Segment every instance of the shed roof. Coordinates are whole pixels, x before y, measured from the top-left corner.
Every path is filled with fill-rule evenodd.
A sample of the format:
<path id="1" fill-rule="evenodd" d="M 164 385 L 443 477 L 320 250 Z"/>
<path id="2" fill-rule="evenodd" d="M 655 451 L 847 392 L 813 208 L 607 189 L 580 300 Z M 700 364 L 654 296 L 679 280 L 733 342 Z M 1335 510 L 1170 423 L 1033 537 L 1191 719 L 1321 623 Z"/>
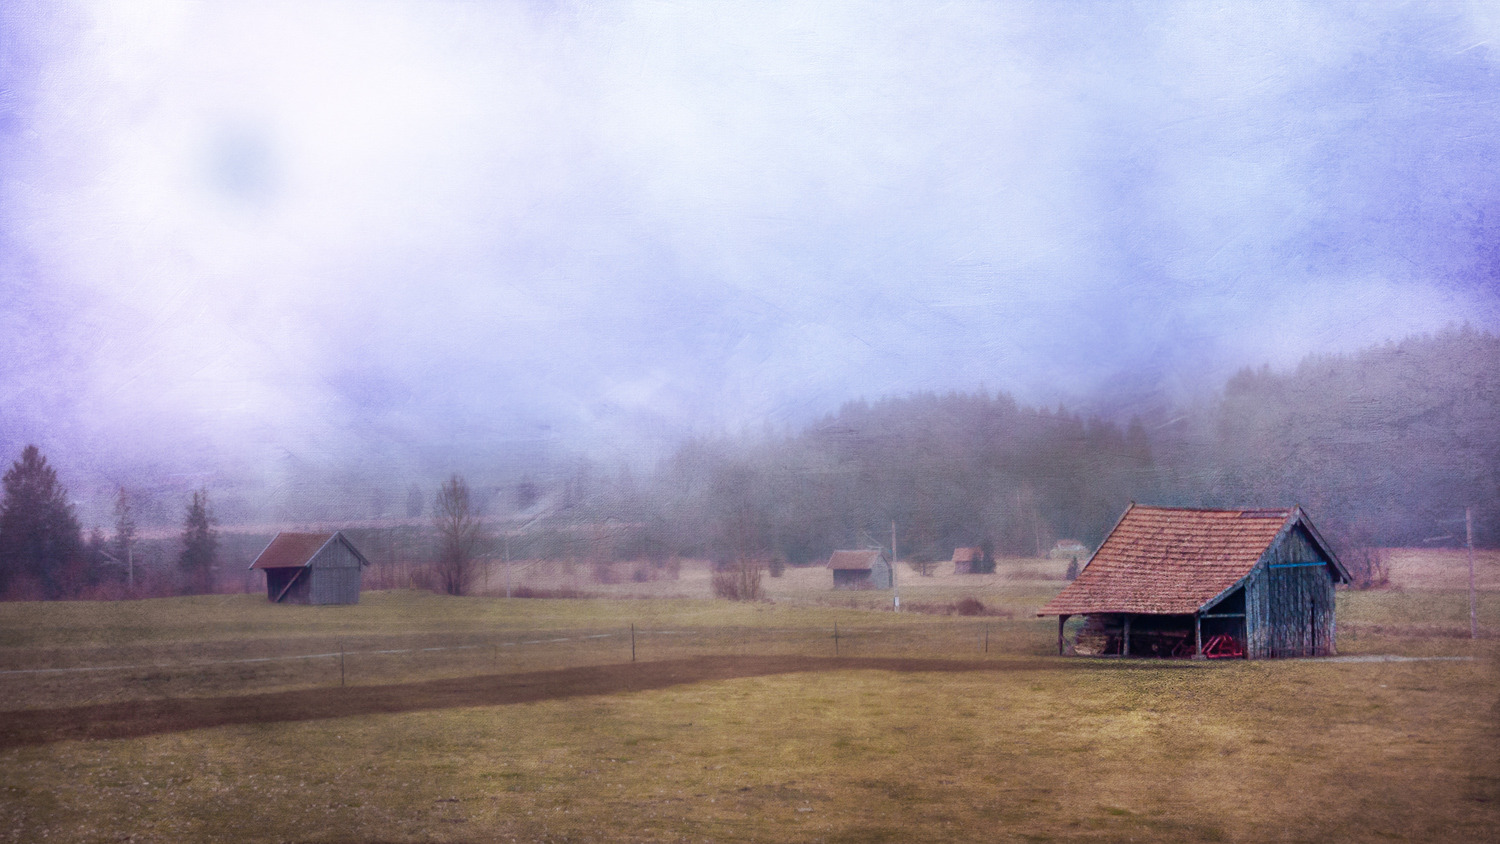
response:
<path id="1" fill-rule="evenodd" d="M 1223 595 L 1248 575 L 1268 549 L 1296 525 L 1302 525 L 1317 548 L 1347 581 L 1347 573 L 1299 508 L 1216 510 L 1138 506 L 1133 503 L 1075 580 L 1041 610 L 1037 615 L 1063 615 L 1097 613 L 1192 614 Z"/>
<path id="2" fill-rule="evenodd" d="M 838 570 L 870 570 L 874 568 L 875 564 L 883 559 L 883 552 L 879 550 L 840 550 L 833 553 L 827 564 L 827 568 Z"/>
<path id="3" fill-rule="evenodd" d="M 335 540 L 342 542 L 360 561 L 361 565 L 369 565 L 368 560 L 338 531 L 329 533 L 283 532 L 278 533 L 251 565 L 250 569 L 265 569 L 307 566 L 327 544 Z"/>
<path id="4" fill-rule="evenodd" d="M 982 549 L 978 547 L 970 547 L 966 548 L 955 548 L 952 556 L 951 561 L 956 563 L 961 562 L 972 562 L 982 560 Z"/>

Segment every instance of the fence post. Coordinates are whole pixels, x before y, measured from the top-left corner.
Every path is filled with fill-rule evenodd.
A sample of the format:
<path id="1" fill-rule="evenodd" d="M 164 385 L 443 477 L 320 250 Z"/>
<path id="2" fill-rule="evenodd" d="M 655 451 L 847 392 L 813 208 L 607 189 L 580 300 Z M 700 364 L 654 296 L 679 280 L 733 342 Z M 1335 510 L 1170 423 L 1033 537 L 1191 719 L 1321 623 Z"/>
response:
<path id="1" fill-rule="evenodd" d="M 835 655 L 839 656 L 839 634 L 836 620 L 834 623 L 834 632 L 833 637 L 835 648 Z"/>
<path id="2" fill-rule="evenodd" d="M 987 622 L 984 626 L 984 638 L 983 653 L 987 654 L 988 650 L 989 628 Z"/>

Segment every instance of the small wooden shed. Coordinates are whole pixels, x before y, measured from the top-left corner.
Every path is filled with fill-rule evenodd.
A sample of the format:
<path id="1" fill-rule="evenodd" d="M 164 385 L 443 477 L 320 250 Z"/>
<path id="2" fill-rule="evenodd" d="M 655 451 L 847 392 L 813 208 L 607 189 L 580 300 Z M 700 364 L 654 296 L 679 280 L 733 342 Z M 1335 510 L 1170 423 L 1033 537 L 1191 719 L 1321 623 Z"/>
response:
<path id="1" fill-rule="evenodd" d="M 893 572 L 890 562 L 886 560 L 881 550 L 840 550 L 833 553 L 826 566 L 833 571 L 833 585 L 835 589 L 893 589 Z"/>
<path id="2" fill-rule="evenodd" d="M 354 604 L 359 602 L 362 569 L 370 563 L 340 531 L 329 533 L 280 532 L 252 563 L 250 568 L 265 571 L 268 600 L 277 603 L 326 604 Z"/>
<path id="3" fill-rule="evenodd" d="M 1328 655 L 1335 653 L 1335 584 L 1350 582 L 1349 573 L 1300 508 L 1221 510 L 1140 506 L 1132 504 L 1074 581 L 1037 614 L 1058 616 L 1058 653 L 1065 652 L 1064 624 L 1072 614 L 1089 617 L 1074 650 L 1112 656 L 1240 656 L 1258 658 Z"/>
<path id="4" fill-rule="evenodd" d="M 954 550 L 951 560 L 954 566 L 954 574 L 971 574 L 980 573 L 983 560 L 983 552 L 981 547 L 961 547 Z"/>

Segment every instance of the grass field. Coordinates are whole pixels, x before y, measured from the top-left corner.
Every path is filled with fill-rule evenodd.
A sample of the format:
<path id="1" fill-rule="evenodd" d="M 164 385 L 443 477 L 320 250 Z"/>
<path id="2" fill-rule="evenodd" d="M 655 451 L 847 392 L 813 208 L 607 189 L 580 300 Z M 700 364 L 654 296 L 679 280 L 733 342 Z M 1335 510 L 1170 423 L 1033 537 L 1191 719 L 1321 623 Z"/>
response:
<path id="1" fill-rule="evenodd" d="M 833 594 L 804 570 L 770 583 L 773 603 L 742 605 L 691 597 L 559 599 L 448 598 L 412 592 L 369 593 L 355 608 L 281 607 L 245 594 L 129 603 L 0 604 L 0 709 L 11 711 L 170 701 L 218 701 L 266 691 L 325 696 L 467 677 L 629 664 L 632 624 L 639 665 L 696 657 L 817 657 L 839 655 L 964 660 L 967 670 L 803 670 L 489 706 L 453 706 L 302 721 L 239 724 L 105 740 L 73 740 L 0 747 L 0 841 L 140 841 L 909 841 L 998 840 L 1161 841 L 1488 840 L 1500 825 L 1500 622 L 1500 594 L 1481 594 L 1482 640 L 1469 641 L 1467 593 L 1445 587 L 1339 594 L 1341 654 L 1464 658 L 1421 661 L 1154 662 L 1055 658 L 1055 622 L 1029 615 L 1062 585 L 1036 560 L 1037 577 L 906 578 L 902 603 L 939 607 L 971 594 L 1001 615 L 973 618 L 882 611 L 890 596 Z M 1426 580 L 1449 578 L 1444 561 L 1420 556 Z"/>

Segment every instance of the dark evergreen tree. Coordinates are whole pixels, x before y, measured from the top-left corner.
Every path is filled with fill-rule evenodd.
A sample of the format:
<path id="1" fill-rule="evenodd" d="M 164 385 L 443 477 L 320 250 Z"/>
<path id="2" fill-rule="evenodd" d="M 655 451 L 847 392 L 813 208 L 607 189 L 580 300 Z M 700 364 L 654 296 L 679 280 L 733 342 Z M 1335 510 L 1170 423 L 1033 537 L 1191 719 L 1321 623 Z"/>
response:
<path id="1" fill-rule="evenodd" d="M 81 565 L 83 546 L 81 530 L 65 488 L 58 481 L 55 473 L 35 445 L 28 445 L 21 456 L 3 476 L 4 499 L 0 506 L 0 595 L 19 587 L 31 587 L 41 598 L 63 597 L 68 567 Z"/>
<path id="2" fill-rule="evenodd" d="M 537 485 L 528 475 L 523 477 L 517 484 L 515 489 L 514 502 L 515 509 L 523 512 L 529 510 L 537 503 L 540 494 Z"/>
<path id="3" fill-rule="evenodd" d="M 993 574 L 996 568 L 995 545 L 992 540 L 986 539 L 980 543 L 980 558 L 974 565 L 974 573 Z"/>
<path id="4" fill-rule="evenodd" d="M 181 538 L 182 550 L 179 559 L 179 567 L 182 574 L 184 591 L 188 594 L 205 594 L 211 592 L 213 587 L 213 571 L 218 549 L 218 537 L 209 508 L 206 488 L 193 492 L 187 509 Z"/>

